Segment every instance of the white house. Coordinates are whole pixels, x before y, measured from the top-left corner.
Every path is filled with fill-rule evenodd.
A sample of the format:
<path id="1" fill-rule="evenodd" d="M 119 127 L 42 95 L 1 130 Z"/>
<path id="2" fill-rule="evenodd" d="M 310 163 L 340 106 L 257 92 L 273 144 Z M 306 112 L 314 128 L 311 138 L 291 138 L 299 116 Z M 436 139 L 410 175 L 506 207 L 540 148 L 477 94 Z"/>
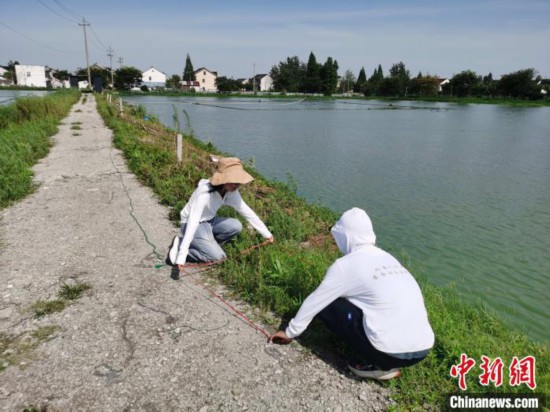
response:
<path id="1" fill-rule="evenodd" d="M 21 86 L 32 87 L 47 87 L 46 79 L 45 66 L 19 65 L 15 65 L 17 84 Z"/>
<path id="2" fill-rule="evenodd" d="M 159 87 L 163 88 L 166 87 L 166 74 L 158 70 L 153 67 L 150 68 L 142 73 L 142 84 L 150 88 Z"/>
<path id="3" fill-rule="evenodd" d="M 211 71 L 204 67 L 200 67 L 202 68 L 195 70 L 195 81 L 199 83 L 199 91 L 212 92 L 217 92 L 216 80 L 218 76 L 217 77 L 217 72 Z"/>
<path id="4" fill-rule="evenodd" d="M 267 74 L 259 74 L 254 77 L 254 81 L 253 86 L 254 84 L 255 91 L 271 91 L 273 87 L 273 80 L 271 76 Z"/>

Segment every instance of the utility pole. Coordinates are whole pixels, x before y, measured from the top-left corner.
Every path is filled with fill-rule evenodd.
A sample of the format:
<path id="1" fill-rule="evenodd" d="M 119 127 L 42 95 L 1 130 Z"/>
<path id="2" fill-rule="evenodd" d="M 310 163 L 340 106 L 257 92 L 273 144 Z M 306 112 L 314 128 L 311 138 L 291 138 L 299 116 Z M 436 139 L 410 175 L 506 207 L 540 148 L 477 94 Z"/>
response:
<path id="1" fill-rule="evenodd" d="M 122 68 L 123 60 L 122 56 L 121 58 L 120 56 L 118 60 L 119 64 L 119 68 Z"/>
<path id="2" fill-rule="evenodd" d="M 83 23 L 79 23 L 79 25 L 83 27 L 84 36 L 85 48 L 86 62 L 87 68 L 88 82 L 88 86 L 91 90 L 92 87 L 91 80 L 90 68 L 89 64 L 88 47 L 87 41 L 86 26 L 90 26 L 90 24 L 85 22 L 85 20 L 83 17 Z"/>
<path id="3" fill-rule="evenodd" d="M 110 59 L 110 63 L 111 81 L 111 88 L 114 88 L 113 68 L 112 63 L 112 59 L 114 55 L 113 52 L 112 48 L 109 45 L 108 53 L 109 54 L 107 54 Z"/>

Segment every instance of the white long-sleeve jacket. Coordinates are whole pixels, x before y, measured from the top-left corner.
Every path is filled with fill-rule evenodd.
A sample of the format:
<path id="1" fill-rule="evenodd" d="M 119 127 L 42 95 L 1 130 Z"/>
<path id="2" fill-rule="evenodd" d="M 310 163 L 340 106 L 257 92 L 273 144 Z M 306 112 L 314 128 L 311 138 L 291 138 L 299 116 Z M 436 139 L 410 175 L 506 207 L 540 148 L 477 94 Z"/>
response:
<path id="1" fill-rule="evenodd" d="M 227 205 L 233 208 L 251 224 L 253 228 L 259 232 L 265 238 L 269 238 L 273 236 L 266 226 L 256 214 L 243 200 L 238 190 L 232 192 L 228 192 L 222 197 L 218 191 L 211 191 L 211 186 L 209 180 L 202 179 L 187 203 L 180 213 L 181 223 L 187 223 L 186 229 L 176 260 L 176 264 L 185 264 L 191 242 L 200 223 L 213 219 L 221 206 Z"/>
<path id="2" fill-rule="evenodd" d="M 344 213 L 332 230 L 336 243 L 345 256 L 336 260 L 328 270 L 324 279 L 315 291 L 306 298 L 295 317 L 291 320 L 285 332 L 288 337 L 293 338 L 301 334 L 318 313 L 339 297 L 345 298 L 363 311 L 363 324 L 367 337 L 375 348 L 385 353 L 398 355 L 423 351 L 432 348 L 434 341 L 434 335 L 429 322 L 420 288 L 411 274 L 391 255 L 375 246 L 376 239 L 370 219 L 362 209 L 354 208 Z"/>

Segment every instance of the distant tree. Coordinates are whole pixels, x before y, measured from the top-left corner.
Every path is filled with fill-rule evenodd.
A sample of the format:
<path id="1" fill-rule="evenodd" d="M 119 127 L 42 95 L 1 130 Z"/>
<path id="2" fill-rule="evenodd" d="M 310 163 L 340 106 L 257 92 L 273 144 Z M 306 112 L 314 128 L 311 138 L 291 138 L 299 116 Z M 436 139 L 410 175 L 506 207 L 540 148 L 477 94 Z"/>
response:
<path id="1" fill-rule="evenodd" d="M 367 81 L 366 75 L 364 67 L 362 67 L 353 88 L 354 92 L 362 92 L 363 87 Z"/>
<path id="2" fill-rule="evenodd" d="M 57 70 L 55 71 L 54 72 L 54 77 L 60 80 L 69 80 L 71 75 L 71 74 L 69 71 L 65 70 Z"/>
<path id="3" fill-rule="evenodd" d="M 296 55 L 292 57 L 287 57 L 286 61 L 281 61 L 277 66 L 273 66 L 270 72 L 270 76 L 272 77 L 274 90 L 276 91 L 297 92 L 301 91 L 304 82 L 306 70 L 306 66 L 303 62 L 302 63 Z"/>
<path id="4" fill-rule="evenodd" d="M 337 61 L 332 59 L 332 57 L 328 57 L 325 63 L 322 68 L 321 73 L 322 89 L 324 96 L 330 96 L 335 93 L 338 85 L 338 65 Z"/>
<path id="5" fill-rule="evenodd" d="M 391 77 L 397 80 L 398 87 L 399 91 L 398 95 L 403 96 L 407 94 L 410 78 L 410 72 L 406 68 L 404 62 L 400 62 L 393 65 L 390 70 L 390 77 Z"/>
<path id="6" fill-rule="evenodd" d="M 356 79 L 351 69 L 347 69 L 344 74 L 340 80 L 340 89 L 339 87 L 340 92 L 345 93 L 349 93 L 347 92 L 353 91 L 356 81 Z"/>
<path id="7" fill-rule="evenodd" d="M 228 93 L 239 91 L 242 89 L 242 82 L 234 79 L 232 78 L 228 78 L 225 76 L 221 76 L 216 79 L 216 86 L 219 92 Z"/>
<path id="8" fill-rule="evenodd" d="M 541 86 L 537 83 L 540 83 L 542 79 L 532 67 L 527 69 L 521 70 L 508 74 L 502 76 L 499 82 L 498 89 L 501 95 L 515 98 L 530 99 L 537 99 L 542 98 L 541 91 Z"/>
<path id="9" fill-rule="evenodd" d="M 476 85 L 480 82 L 480 77 L 473 71 L 469 70 L 465 70 L 460 73 L 453 76 L 445 90 L 450 89 L 451 94 L 455 96 L 462 97 L 466 97 L 471 96 L 473 92 Z"/>
<path id="10" fill-rule="evenodd" d="M 194 70 L 189 54 L 188 55 L 187 53 L 185 66 L 183 74 L 183 80 L 186 81 L 195 81 L 195 75 Z"/>
<path id="11" fill-rule="evenodd" d="M 309 56 L 308 62 L 306 66 L 306 71 L 303 88 L 302 92 L 309 93 L 320 93 L 322 90 L 321 73 L 322 65 L 318 64 L 315 56 L 312 51 Z"/>
<path id="12" fill-rule="evenodd" d="M 380 88 L 384 78 L 382 66 L 379 64 L 377 68 L 373 72 L 372 76 L 368 80 L 366 84 L 362 86 L 361 92 L 367 96 L 372 95 L 380 95 Z"/>
<path id="13" fill-rule="evenodd" d="M 179 75 L 175 74 L 173 74 L 168 80 L 167 78 L 166 86 L 167 88 L 176 89 L 178 88 L 180 84 L 181 78 Z"/>
<path id="14" fill-rule="evenodd" d="M 436 96 L 439 91 L 439 78 L 432 76 L 421 76 L 415 78 L 410 81 L 410 93 L 415 95 L 422 96 Z M 421 75 L 421 73 L 418 74 Z"/>
<path id="15" fill-rule="evenodd" d="M 142 82 L 142 74 L 140 70 L 134 67 L 124 66 L 115 71 L 115 88 L 121 90 L 128 90 L 134 87 L 139 87 Z"/>
<path id="16" fill-rule="evenodd" d="M 402 82 L 398 77 L 394 76 L 390 76 L 383 79 L 380 84 L 379 91 L 380 96 L 394 97 L 399 97 L 402 93 Z"/>

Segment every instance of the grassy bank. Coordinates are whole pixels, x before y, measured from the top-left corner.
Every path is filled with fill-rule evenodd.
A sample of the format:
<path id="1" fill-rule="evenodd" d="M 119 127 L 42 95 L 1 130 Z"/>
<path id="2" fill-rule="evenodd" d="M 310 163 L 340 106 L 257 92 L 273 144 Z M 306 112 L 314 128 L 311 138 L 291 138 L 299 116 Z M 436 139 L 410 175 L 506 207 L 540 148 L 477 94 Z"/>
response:
<path id="1" fill-rule="evenodd" d="M 13 104 L 0 107 L 0 208 L 5 207 L 29 194 L 35 188 L 32 179 L 33 174 L 31 168 L 38 160 L 47 154 L 51 145 L 50 137 L 57 132 L 57 127 L 61 119 L 66 116 L 70 108 L 79 99 L 79 92 L 70 90 L 64 90 L 55 92 L 45 97 L 30 97 L 18 98 Z"/>
<path id="2" fill-rule="evenodd" d="M 244 256 L 239 252 L 261 240 L 255 232 L 245 231 L 237 242 L 228 246 L 228 259 L 215 274 L 240 295 L 252 304 L 275 313 L 279 318 L 287 319 L 295 313 L 303 299 L 318 285 L 328 267 L 339 254 L 330 237 L 329 229 L 338 217 L 331 210 L 307 203 L 296 195 L 290 186 L 268 181 L 249 168 L 256 180 L 242 189 L 243 197 L 267 224 L 277 240 L 274 244 Z M 422 275 L 407 260 L 403 262 L 419 280 L 436 336 L 436 344 L 428 357 L 421 364 L 404 370 L 402 378 L 382 384 L 393 389 L 393 397 L 403 409 L 427 409 L 441 407 L 447 394 L 459 391 L 457 380 L 449 376 L 451 367 L 458 364 L 462 352 L 476 361 L 476 366 L 467 377 L 468 393 L 530 393 L 526 385 L 510 386 L 508 369 L 513 357 L 522 358 L 531 355 L 536 358 L 536 394 L 548 393 L 549 386 L 548 348 L 504 326 L 497 316 L 481 304 L 465 304 L 452 288 L 440 288 L 422 279 Z M 144 109 L 135 108 L 122 119 L 117 116 L 115 107 L 107 105 L 102 97 L 98 96 L 99 109 L 107 124 L 114 132 L 115 145 L 124 151 L 130 169 L 145 184 L 153 189 L 161 203 L 171 208 L 171 217 L 176 223 L 179 212 L 201 178 L 210 176 L 213 170 L 207 154 L 218 153 L 215 148 L 186 135 L 184 142 L 184 158 L 181 165 L 177 164 L 174 149 L 173 135 L 154 120 L 144 122 Z M 338 344 L 321 325 L 315 323 L 299 342 L 327 359 L 338 348 Z M 504 381 L 501 387 L 479 385 L 481 356 L 486 356 L 493 360 L 500 357 L 504 364 Z M 223 214 L 232 215 L 232 210 L 226 209 Z"/>

